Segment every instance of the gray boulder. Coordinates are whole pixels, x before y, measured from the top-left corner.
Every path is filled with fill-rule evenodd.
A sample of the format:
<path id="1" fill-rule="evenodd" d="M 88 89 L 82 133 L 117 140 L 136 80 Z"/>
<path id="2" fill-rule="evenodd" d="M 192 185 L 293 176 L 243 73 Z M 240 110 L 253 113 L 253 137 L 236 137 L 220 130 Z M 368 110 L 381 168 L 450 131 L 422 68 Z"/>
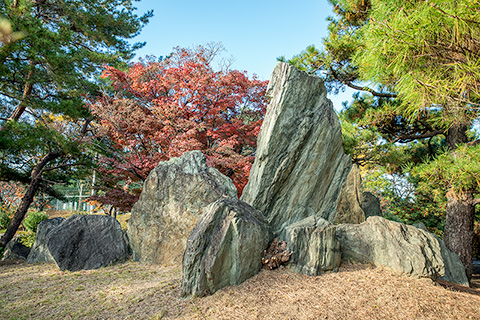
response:
<path id="1" fill-rule="evenodd" d="M 128 237 L 135 261 L 145 262 L 169 265 L 181 263 L 186 244 L 186 240 L 206 206 L 220 199 L 227 197 L 236 197 L 237 191 L 231 179 L 221 174 L 217 169 L 208 167 L 205 156 L 199 151 L 194 151 L 183 154 L 180 158 L 173 158 L 166 162 L 162 162 L 150 173 L 145 182 L 138 202 L 133 207 L 127 230 Z"/>
<path id="2" fill-rule="evenodd" d="M 241 199 L 262 212 L 267 218 L 276 236 L 282 239 L 285 235 L 285 227 L 297 221 L 313 216 L 337 223 L 341 215 L 341 222 L 356 223 L 364 221 L 364 215 L 361 209 L 361 191 L 354 189 L 362 186 L 352 170 L 352 162 L 350 157 L 344 153 L 342 144 L 341 127 L 331 101 L 326 96 L 327 92 L 321 78 L 304 73 L 285 63 L 279 62 L 273 72 L 268 86 L 267 93 L 270 103 L 258 137 L 256 156 L 250 175 L 249 181 L 244 190 Z M 351 186 L 346 187 L 348 179 Z"/>
<path id="3" fill-rule="evenodd" d="M 429 231 L 428 230 L 426 226 L 423 222 L 419 221 L 416 222 L 411 225 L 417 228 L 421 229 L 425 231 Z"/>
<path id="4" fill-rule="evenodd" d="M 249 205 L 235 198 L 229 198 L 216 201 L 206 208 L 189 237 L 183 259 L 183 276 L 181 293 L 183 297 L 192 296 L 202 296 L 213 293 L 223 287 L 230 285 L 237 285 L 259 272 L 262 265 L 261 260 L 263 253 L 272 237 L 271 230 L 262 214 Z"/>
<path id="5" fill-rule="evenodd" d="M 376 196 L 369 192 L 363 192 L 362 210 L 363 210 L 365 214 L 365 218 L 367 218 L 371 216 L 383 216 L 382 209 L 381 211 L 380 201 Z"/>
<path id="6" fill-rule="evenodd" d="M 55 263 L 55 261 L 51 255 L 48 249 L 47 245 L 48 235 L 50 231 L 58 226 L 65 221 L 65 218 L 54 218 L 45 220 L 41 222 L 38 226 L 34 244 L 33 245 L 26 261 L 28 263 L 39 263 L 43 262 L 50 263 Z"/>
<path id="7" fill-rule="evenodd" d="M 114 218 L 109 216 L 91 215 L 75 215 L 70 217 L 58 226 L 52 229 L 47 236 L 47 246 L 48 250 L 61 270 L 66 270 L 73 271 L 94 269 L 107 266 L 117 262 L 125 261 L 128 257 L 128 249 L 119 222 Z"/>
<path id="8" fill-rule="evenodd" d="M 5 248 L 5 249 L 2 260 L 4 261 L 7 260 L 21 260 L 25 261 L 30 252 L 30 248 L 29 248 L 23 244 L 21 242 L 20 238 L 16 237 L 15 237 L 10 241 L 8 242 Z"/>
<path id="9" fill-rule="evenodd" d="M 468 285 L 468 281 L 465 274 L 463 266 L 458 256 L 447 250 L 442 241 L 432 234 L 421 229 L 385 219 L 381 217 L 374 216 L 368 218 L 366 222 L 358 225 L 346 224 L 336 226 L 336 235 L 342 249 L 342 261 L 357 263 L 364 263 L 387 267 L 396 272 L 418 277 L 426 277 L 434 279 L 441 278 L 451 282 Z"/>
<path id="10" fill-rule="evenodd" d="M 289 250 L 292 254 L 290 258 L 289 266 L 293 271 L 313 276 L 315 276 L 327 271 L 337 271 L 340 265 L 341 259 L 340 243 L 336 240 L 336 228 L 324 219 L 320 218 L 317 220 L 312 216 L 305 219 L 289 225 L 286 229 L 286 239 Z"/>

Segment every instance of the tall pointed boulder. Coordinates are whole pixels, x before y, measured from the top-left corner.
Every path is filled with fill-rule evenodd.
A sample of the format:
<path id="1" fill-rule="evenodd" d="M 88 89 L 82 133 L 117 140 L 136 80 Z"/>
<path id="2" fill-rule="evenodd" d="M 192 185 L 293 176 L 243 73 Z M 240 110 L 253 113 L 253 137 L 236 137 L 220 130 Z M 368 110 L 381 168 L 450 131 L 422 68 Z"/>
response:
<path id="1" fill-rule="evenodd" d="M 333 108 L 332 102 L 326 96 L 327 92 L 321 78 L 301 72 L 288 64 L 279 62 L 273 71 L 267 92 L 270 103 L 258 139 L 255 162 L 252 168 L 249 181 L 243 192 L 241 199 L 260 211 L 266 216 L 275 234 L 280 237 L 285 236 L 285 227 L 297 221 L 313 216 L 335 223 L 361 223 L 366 219 L 361 208 L 362 190 L 358 170 L 353 170 L 351 158 L 343 152 L 340 122 Z"/>

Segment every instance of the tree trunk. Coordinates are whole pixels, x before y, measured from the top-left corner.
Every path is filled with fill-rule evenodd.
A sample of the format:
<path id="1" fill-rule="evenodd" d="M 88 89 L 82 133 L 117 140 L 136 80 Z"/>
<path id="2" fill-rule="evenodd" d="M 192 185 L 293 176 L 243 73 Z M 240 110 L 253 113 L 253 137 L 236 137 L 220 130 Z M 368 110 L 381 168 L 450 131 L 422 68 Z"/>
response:
<path id="1" fill-rule="evenodd" d="M 4 235 L 0 238 L 0 248 L 4 248 L 7 244 L 13 237 L 18 229 L 26 214 L 28 209 L 32 203 L 36 192 L 40 184 L 43 171 L 46 165 L 51 161 L 59 157 L 63 154 L 59 152 L 50 152 L 42 158 L 40 160 L 35 167 L 32 172 L 31 181 L 23 197 L 19 206 L 16 211 L 14 216 Z"/>
<path id="2" fill-rule="evenodd" d="M 473 235 L 475 212 L 475 199 L 473 193 L 465 193 L 459 196 L 449 192 L 447 195 L 447 201 L 446 219 L 444 233 L 444 240 L 445 244 L 450 250 L 458 255 L 465 267 L 466 274 L 469 281 L 471 280 L 473 269 L 473 250 L 472 246 L 473 242 Z"/>
<path id="3" fill-rule="evenodd" d="M 29 63 L 32 69 L 29 72 L 27 76 L 22 97 L 19 104 L 16 108 L 11 116 L 4 123 L 0 128 L 0 131 L 5 131 L 7 127 L 7 123 L 11 121 L 18 121 L 22 115 L 25 111 L 27 106 L 27 100 L 30 96 L 32 92 L 33 87 L 32 78 L 34 74 L 34 68 L 35 64 L 32 60 Z"/>
<path id="4" fill-rule="evenodd" d="M 473 269 L 473 232 L 475 212 L 474 196 L 472 192 L 467 192 L 460 195 L 456 195 L 451 191 L 447 193 L 447 205 L 445 226 L 444 233 L 444 240 L 445 244 L 450 250 L 458 255 L 464 265 L 467 277 L 470 282 Z M 454 152 L 459 145 L 468 141 L 466 133 L 468 129 L 467 125 L 458 124 L 451 127 L 446 135 L 447 145 L 450 150 Z"/>

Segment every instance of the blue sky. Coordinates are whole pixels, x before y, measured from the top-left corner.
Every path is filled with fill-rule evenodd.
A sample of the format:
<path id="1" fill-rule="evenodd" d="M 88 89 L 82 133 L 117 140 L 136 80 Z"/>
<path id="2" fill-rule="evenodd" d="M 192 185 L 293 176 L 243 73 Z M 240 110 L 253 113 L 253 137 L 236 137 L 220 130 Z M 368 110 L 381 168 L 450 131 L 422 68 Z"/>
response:
<path id="1" fill-rule="evenodd" d="M 198 0 L 177 0 L 173 1 L 155 0 L 143 0 L 136 3 L 138 14 L 154 9 L 154 16 L 134 41 L 147 42 L 146 46 L 137 52 L 137 58 L 147 55 L 164 56 L 170 53 L 175 46 L 190 47 L 211 42 L 221 42 L 227 51 L 225 57 L 233 57 L 234 61 L 232 68 L 247 71 L 249 75 L 257 74 L 260 79 L 268 79 L 276 63 L 276 58 L 282 55 L 289 58 L 301 51 L 311 44 L 321 47 L 322 38 L 326 36 L 328 23 L 325 18 L 332 14 L 332 9 L 327 0 L 298 0 L 294 2 L 281 0 L 246 0 L 242 1 Z M 347 93 L 336 96 L 330 96 L 334 104 L 336 110 L 340 110 L 342 101 L 350 99 L 351 93 Z"/>

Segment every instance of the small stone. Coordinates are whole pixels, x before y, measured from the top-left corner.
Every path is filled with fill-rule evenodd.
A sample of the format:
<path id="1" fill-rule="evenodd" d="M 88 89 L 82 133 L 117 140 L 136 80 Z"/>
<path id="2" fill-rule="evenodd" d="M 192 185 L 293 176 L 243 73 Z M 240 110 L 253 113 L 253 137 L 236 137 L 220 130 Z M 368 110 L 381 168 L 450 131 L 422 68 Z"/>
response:
<path id="1" fill-rule="evenodd" d="M 382 216 L 383 218 L 383 215 L 380 204 L 380 200 L 373 194 L 369 192 L 363 192 L 362 210 L 363 210 L 365 214 L 365 218 L 367 218 L 371 216 Z"/>
<path id="2" fill-rule="evenodd" d="M 341 259 L 340 243 L 336 240 L 336 227 L 324 219 L 320 218 L 317 221 L 314 217 L 310 217 L 297 222 L 291 225 L 286 228 L 286 239 L 289 249 L 292 253 L 291 261 L 289 265 L 292 270 L 299 273 L 315 276 L 328 271 L 337 271 L 340 265 Z"/>
<path id="3" fill-rule="evenodd" d="M 7 243 L 2 260 L 4 261 L 7 260 L 26 260 L 29 254 L 30 250 L 31 249 L 22 244 L 20 238 L 16 237 L 15 236 L 12 240 Z"/>

